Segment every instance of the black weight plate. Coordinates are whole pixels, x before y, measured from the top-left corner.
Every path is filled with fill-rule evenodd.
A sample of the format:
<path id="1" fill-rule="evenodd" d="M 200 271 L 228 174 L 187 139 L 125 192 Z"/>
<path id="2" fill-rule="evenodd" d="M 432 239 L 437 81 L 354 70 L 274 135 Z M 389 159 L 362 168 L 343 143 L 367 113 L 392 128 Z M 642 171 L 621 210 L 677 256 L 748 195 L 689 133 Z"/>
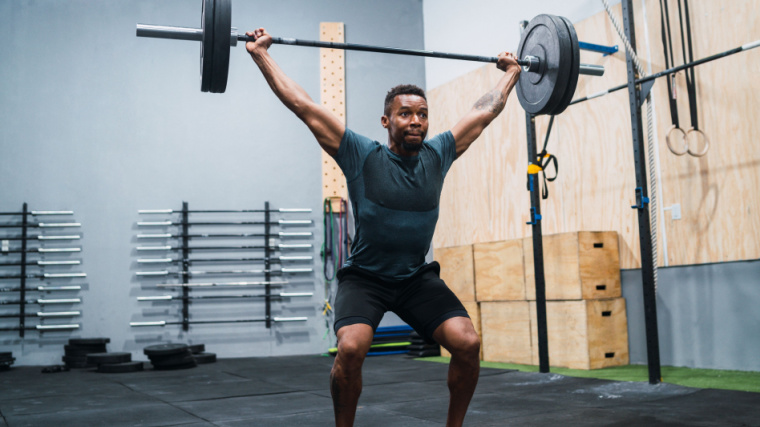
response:
<path id="1" fill-rule="evenodd" d="M 71 356 L 65 355 L 67 356 L 62 356 L 62 361 L 64 362 L 79 363 L 87 363 L 87 356 Z"/>
<path id="2" fill-rule="evenodd" d="M 193 354 L 201 353 L 205 351 L 205 345 L 201 343 L 202 344 L 198 344 L 188 345 L 188 347 Z"/>
<path id="3" fill-rule="evenodd" d="M 122 373 L 142 371 L 144 368 L 143 362 L 135 361 L 120 363 L 112 364 L 103 364 L 99 365 L 96 371 L 102 373 Z"/>
<path id="4" fill-rule="evenodd" d="M 64 345 L 65 354 L 68 356 L 86 356 L 87 354 L 100 353 L 106 353 L 107 351 L 105 345 L 101 346 L 93 347 L 84 347 Z"/>
<path id="5" fill-rule="evenodd" d="M 231 0 L 214 0 L 214 24 L 213 29 L 214 33 L 213 44 L 213 68 L 210 92 L 215 93 L 225 93 L 228 77 L 230 54 L 231 20 Z"/>
<path id="6" fill-rule="evenodd" d="M 161 362 L 172 360 L 180 359 L 192 356 L 192 352 L 188 349 L 180 353 L 176 353 L 168 355 L 154 355 L 148 356 L 151 362 L 155 361 L 160 363 Z"/>
<path id="7" fill-rule="evenodd" d="M 112 364 L 130 362 L 131 360 L 131 353 L 125 352 L 113 352 L 109 353 L 96 353 L 87 355 L 87 362 L 97 364 Z"/>
<path id="8" fill-rule="evenodd" d="M 570 36 L 572 55 L 572 63 L 571 63 L 569 80 L 564 94 L 556 107 L 550 114 L 557 115 L 561 113 L 567 108 L 573 97 L 576 89 L 580 70 L 580 52 L 577 34 L 571 21 L 564 17 L 558 17 L 563 21 Z"/>
<path id="9" fill-rule="evenodd" d="M 12 352 L 0 352 L 0 358 L 7 357 L 12 357 Z"/>
<path id="10" fill-rule="evenodd" d="M 563 20 L 559 16 L 549 15 L 555 25 L 560 48 L 560 60 L 557 80 L 547 110 L 542 113 L 547 114 L 552 114 L 559 107 L 567 89 L 571 74 L 573 54 L 572 49 L 572 44 L 569 31 Z"/>
<path id="11" fill-rule="evenodd" d="M 64 345 L 64 351 L 81 352 L 98 353 L 107 352 L 107 346 L 104 344 L 97 345 Z"/>
<path id="12" fill-rule="evenodd" d="M 148 356 L 166 356 L 174 354 L 178 354 L 183 353 L 188 351 L 188 347 L 186 344 L 174 343 L 164 344 L 152 345 L 144 348 L 144 354 Z"/>
<path id="13" fill-rule="evenodd" d="M 532 19 L 522 34 L 517 53 L 519 58 L 523 59 L 526 55 L 532 55 L 540 58 L 541 64 L 539 73 L 523 71 L 520 75 L 517 87 L 517 94 L 521 105 L 526 112 L 537 115 L 551 111 L 555 104 L 561 96 L 558 92 L 557 85 L 564 87 L 568 79 L 567 75 L 562 75 L 560 71 L 564 61 L 570 60 L 568 49 L 563 51 L 562 46 L 569 47 L 569 40 L 561 40 L 555 21 L 550 15 L 541 14 Z"/>
<path id="14" fill-rule="evenodd" d="M 69 345 L 81 345 L 85 346 L 94 345 L 104 345 L 110 342 L 110 338 L 70 338 L 69 341 Z"/>
<path id="15" fill-rule="evenodd" d="M 155 362 L 151 362 L 155 369 L 161 370 L 176 369 L 183 369 L 197 366 L 197 362 L 193 356 L 190 356 L 185 358 L 169 362 L 159 363 Z"/>
<path id="16" fill-rule="evenodd" d="M 68 368 L 87 368 L 94 367 L 97 365 L 87 363 L 86 357 L 81 359 L 68 357 L 63 355 L 62 360 Z"/>
<path id="17" fill-rule="evenodd" d="M 200 63 L 201 75 L 201 92 L 207 92 L 211 89 L 213 69 L 213 59 L 214 11 L 214 0 L 202 0 L 202 19 L 201 25 L 202 31 Z"/>
<path id="18" fill-rule="evenodd" d="M 215 353 L 211 353 L 201 352 L 203 353 L 194 354 L 193 356 L 198 364 L 215 363 L 217 358 Z"/>
<path id="19" fill-rule="evenodd" d="M 194 358 L 192 354 L 187 355 L 182 357 L 167 359 L 159 360 L 155 360 L 151 359 L 151 364 L 155 366 L 168 367 L 178 365 L 182 365 L 190 363 L 194 361 Z"/>

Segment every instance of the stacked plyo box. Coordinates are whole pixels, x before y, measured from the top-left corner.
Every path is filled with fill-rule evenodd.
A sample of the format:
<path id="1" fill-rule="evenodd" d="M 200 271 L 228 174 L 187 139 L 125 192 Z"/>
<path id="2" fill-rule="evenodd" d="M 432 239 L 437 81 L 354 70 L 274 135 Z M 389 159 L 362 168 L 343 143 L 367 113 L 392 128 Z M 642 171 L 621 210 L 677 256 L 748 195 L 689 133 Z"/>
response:
<path id="1" fill-rule="evenodd" d="M 435 260 L 441 264 L 441 270 L 440 277 L 457 296 L 463 304 L 469 315 L 476 331 L 482 340 L 480 316 L 480 309 L 475 297 L 475 283 L 473 253 L 473 245 L 466 245 L 454 247 L 435 249 L 434 254 Z M 450 357 L 451 355 L 445 348 L 441 347 L 441 356 Z M 481 360 L 483 355 L 481 346 Z"/>
<path id="2" fill-rule="evenodd" d="M 621 297 L 618 240 L 617 232 L 575 232 L 543 236 L 543 245 L 549 355 L 550 365 L 579 369 L 594 369 L 628 364 L 628 344 L 625 302 Z M 474 308 L 479 311 L 483 360 L 499 362 L 538 365 L 538 353 L 534 272 L 532 238 L 475 244 L 471 246 L 474 283 Z M 459 277 L 468 267 L 465 247 L 436 249 L 436 258 L 442 263 L 442 279 Z M 464 292 L 448 284 L 462 300 Z M 458 286 L 463 286 L 460 278 Z"/>

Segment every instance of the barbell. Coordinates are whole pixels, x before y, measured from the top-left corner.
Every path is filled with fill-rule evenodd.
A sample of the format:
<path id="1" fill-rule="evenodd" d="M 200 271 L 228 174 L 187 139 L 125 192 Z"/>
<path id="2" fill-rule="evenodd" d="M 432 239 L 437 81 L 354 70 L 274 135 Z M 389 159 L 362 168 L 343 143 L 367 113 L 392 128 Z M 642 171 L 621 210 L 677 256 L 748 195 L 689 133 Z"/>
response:
<path id="1" fill-rule="evenodd" d="M 558 16 L 543 14 L 533 18 L 523 30 L 517 51 L 518 63 L 525 70 L 520 75 L 516 90 L 519 101 L 525 111 L 535 115 L 547 114 L 556 115 L 564 111 L 571 101 L 576 88 L 579 74 L 601 76 L 604 72 L 603 66 L 580 64 L 579 43 L 574 27 L 568 19 Z M 240 34 L 231 25 L 231 0 L 202 0 L 201 28 L 194 28 L 137 24 L 136 33 L 138 37 L 146 37 L 197 41 L 201 42 L 201 59 L 200 64 L 201 92 L 223 93 L 226 89 L 229 68 L 230 46 L 236 46 L 238 41 L 253 41 L 252 37 Z M 344 43 L 329 42 L 273 37 L 273 44 L 279 44 L 431 57 L 493 63 L 499 62 L 497 57 L 491 57 Z"/>

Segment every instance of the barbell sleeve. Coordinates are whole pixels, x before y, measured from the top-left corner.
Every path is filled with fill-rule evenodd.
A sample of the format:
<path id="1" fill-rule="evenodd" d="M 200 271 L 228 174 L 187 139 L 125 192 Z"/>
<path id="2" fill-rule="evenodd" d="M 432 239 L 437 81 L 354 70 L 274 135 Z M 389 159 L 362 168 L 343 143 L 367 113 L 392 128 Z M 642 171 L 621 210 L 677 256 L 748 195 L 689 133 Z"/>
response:
<path id="1" fill-rule="evenodd" d="M 150 322 L 130 322 L 130 326 L 138 327 L 147 326 L 164 326 L 166 325 L 166 321 L 154 321 Z"/>
<path id="2" fill-rule="evenodd" d="M 76 260 L 72 260 L 68 261 L 37 261 L 36 264 L 41 266 L 60 265 L 80 265 L 82 261 Z"/>
<path id="3" fill-rule="evenodd" d="M 31 211 L 32 216 L 33 215 L 72 215 L 75 213 L 72 211 Z"/>
<path id="4" fill-rule="evenodd" d="M 43 331 L 48 330 L 63 330 L 78 329 L 80 325 L 76 324 L 62 324 L 60 325 L 37 325 L 36 324 L 35 329 Z"/>
<path id="5" fill-rule="evenodd" d="M 591 64 L 586 64 L 580 63 L 580 74 L 586 75 L 597 76 L 603 76 L 605 70 L 603 66 Z"/>
<path id="6" fill-rule="evenodd" d="M 150 25 L 137 23 L 136 34 L 139 37 L 143 37 L 169 39 L 195 41 L 202 41 L 203 34 L 203 30 L 199 28 L 194 28 L 170 26 Z"/>
<path id="7" fill-rule="evenodd" d="M 309 317 L 274 317 L 273 320 L 275 322 L 290 322 L 307 321 Z"/>
<path id="8" fill-rule="evenodd" d="M 81 315 L 81 311 L 69 311 L 67 312 L 37 312 L 35 316 L 43 318 L 64 317 L 72 317 Z"/>

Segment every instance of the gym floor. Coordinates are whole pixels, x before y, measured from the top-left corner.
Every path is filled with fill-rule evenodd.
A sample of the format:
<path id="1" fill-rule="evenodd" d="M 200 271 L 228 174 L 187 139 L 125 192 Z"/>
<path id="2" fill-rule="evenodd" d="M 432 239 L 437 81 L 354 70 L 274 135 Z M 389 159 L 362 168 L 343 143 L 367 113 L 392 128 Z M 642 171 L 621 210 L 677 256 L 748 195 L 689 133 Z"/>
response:
<path id="1" fill-rule="evenodd" d="M 146 361 L 144 372 L 103 375 L 87 368 L 55 373 L 41 373 L 42 367 L 14 367 L 0 374 L 0 426 L 279 426 L 328 426 L 334 423 L 328 384 L 329 371 L 333 360 L 330 356 L 290 356 L 286 357 L 225 359 L 189 369 L 157 372 Z M 584 426 L 662 425 L 670 426 L 760 426 L 760 393 L 692 388 L 663 383 L 655 386 L 640 382 L 624 382 L 488 368 L 484 368 L 465 423 L 471 426 L 552 426 L 561 425 Z M 364 366 L 364 388 L 356 418 L 356 426 L 444 426 L 448 401 L 446 381 L 447 365 L 410 359 L 405 356 L 368 357 Z"/>

